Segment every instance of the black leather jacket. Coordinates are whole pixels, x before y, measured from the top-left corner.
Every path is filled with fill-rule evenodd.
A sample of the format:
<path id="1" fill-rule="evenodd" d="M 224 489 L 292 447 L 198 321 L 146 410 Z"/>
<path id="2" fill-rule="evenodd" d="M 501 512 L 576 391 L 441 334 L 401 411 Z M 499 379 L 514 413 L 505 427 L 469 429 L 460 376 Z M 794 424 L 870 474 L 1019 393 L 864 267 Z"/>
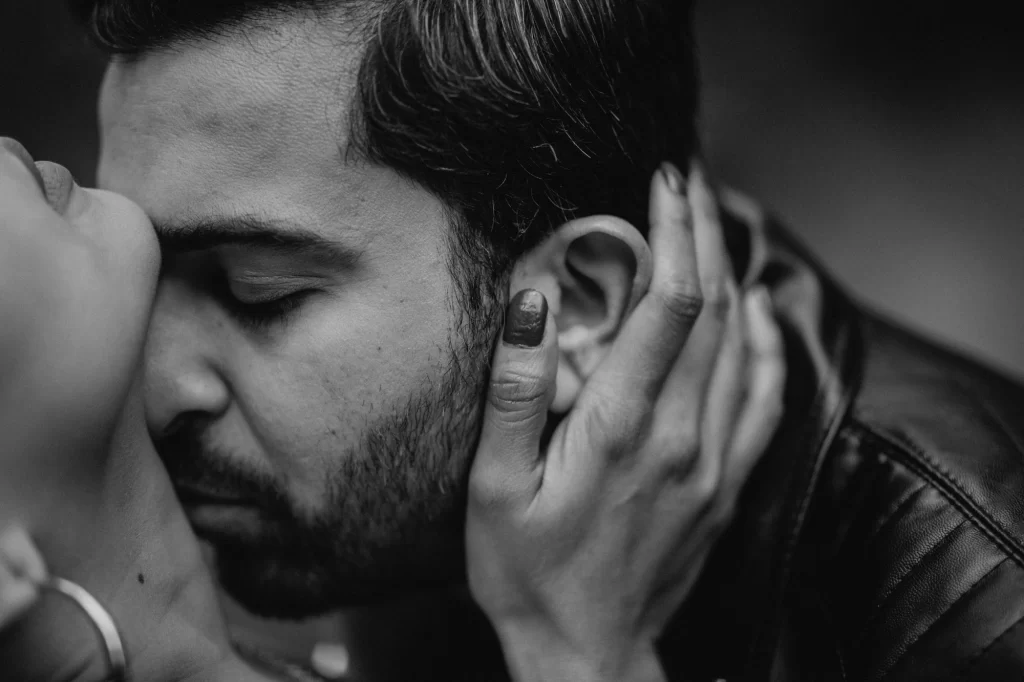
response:
<path id="1" fill-rule="evenodd" d="M 747 280 L 768 283 L 786 336 L 789 367 L 785 423 L 745 490 L 740 515 L 696 589 L 694 601 L 675 619 L 661 646 L 671 680 L 902 681 L 1024 681 L 1024 388 L 974 362 L 923 339 L 853 304 L 796 241 L 742 197 L 727 194 L 731 249 Z"/>

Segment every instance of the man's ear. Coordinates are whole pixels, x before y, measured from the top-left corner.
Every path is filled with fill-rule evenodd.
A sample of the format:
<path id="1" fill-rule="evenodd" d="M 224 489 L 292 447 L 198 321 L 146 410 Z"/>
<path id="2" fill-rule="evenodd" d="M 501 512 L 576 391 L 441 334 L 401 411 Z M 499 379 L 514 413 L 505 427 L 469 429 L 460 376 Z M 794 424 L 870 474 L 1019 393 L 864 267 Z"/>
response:
<path id="1" fill-rule="evenodd" d="M 653 265 L 651 251 L 643 235 L 628 222 L 615 217 L 599 215 L 580 218 L 563 224 L 539 245 L 521 258 L 517 264 L 510 282 L 510 296 L 525 288 L 532 288 L 544 294 L 557 323 L 559 355 L 556 396 L 551 408 L 554 413 L 565 413 L 573 406 L 583 384 L 607 353 L 623 323 L 650 285 Z"/>

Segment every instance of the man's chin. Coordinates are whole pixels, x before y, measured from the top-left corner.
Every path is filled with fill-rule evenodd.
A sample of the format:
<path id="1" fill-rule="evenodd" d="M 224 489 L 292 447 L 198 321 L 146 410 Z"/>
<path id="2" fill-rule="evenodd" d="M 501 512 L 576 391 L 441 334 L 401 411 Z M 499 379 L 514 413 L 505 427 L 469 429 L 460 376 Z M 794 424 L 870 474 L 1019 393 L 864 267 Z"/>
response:
<path id="1" fill-rule="evenodd" d="M 219 583 L 228 595 L 248 611 L 260 617 L 285 620 L 301 620 L 323 615 L 339 608 L 338 599 L 318 571 L 252 556 L 240 557 L 218 554 L 215 562 Z"/>
<path id="2" fill-rule="evenodd" d="M 461 528 L 454 523 L 442 527 L 453 532 L 419 532 L 415 544 L 398 535 L 374 542 L 359 537 L 342 523 L 305 524 L 279 518 L 254 506 L 221 504 L 204 506 L 186 505 L 186 513 L 198 538 L 212 551 L 207 557 L 224 591 L 244 608 L 258 616 L 277 619 L 298 620 L 320 616 L 344 608 L 372 605 L 401 599 L 412 594 L 464 582 L 464 559 Z"/>
<path id="3" fill-rule="evenodd" d="M 257 616 L 276 619 L 297 620 L 319 616 L 338 608 L 331 594 L 321 562 L 302 557 L 296 547 L 284 547 L 267 529 L 256 510 L 223 508 L 187 509 L 186 513 L 195 534 L 204 546 L 208 563 L 213 567 L 221 588 L 243 607 Z"/>

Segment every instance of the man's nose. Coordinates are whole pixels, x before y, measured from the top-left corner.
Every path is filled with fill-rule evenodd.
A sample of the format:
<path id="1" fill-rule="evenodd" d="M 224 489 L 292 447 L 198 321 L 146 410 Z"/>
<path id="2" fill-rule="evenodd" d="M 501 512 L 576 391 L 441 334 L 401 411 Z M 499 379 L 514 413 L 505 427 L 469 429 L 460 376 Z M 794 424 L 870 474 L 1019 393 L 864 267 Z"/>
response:
<path id="1" fill-rule="evenodd" d="M 174 283 L 161 282 L 155 302 L 144 359 L 145 405 L 148 428 L 155 437 L 164 436 L 179 418 L 215 418 L 226 410 L 230 401 L 230 390 L 218 367 L 215 340 L 209 337 L 218 325 L 204 324 L 201 305 Z"/>

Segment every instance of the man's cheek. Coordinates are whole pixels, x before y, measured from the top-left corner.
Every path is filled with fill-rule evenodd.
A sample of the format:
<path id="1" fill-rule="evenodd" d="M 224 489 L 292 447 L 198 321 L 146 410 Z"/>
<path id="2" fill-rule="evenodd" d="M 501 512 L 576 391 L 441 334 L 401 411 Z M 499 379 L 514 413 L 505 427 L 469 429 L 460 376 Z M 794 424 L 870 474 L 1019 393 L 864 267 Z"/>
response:
<path id="1" fill-rule="evenodd" d="M 270 391 L 277 391 L 277 395 L 269 395 L 247 410 L 247 427 L 257 442 L 256 446 L 266 459 L 266 463 L 286 485 L 293 499 L 319 500 L 325 492 L 324 482 L 332 457 L 342 450 L 349 435 L 344 423 L 337 414 L 339 407 L 326 399 L 322 390 L 315 386 L 296 392 L 294 383 L 291 391 L 271 386 Z"/>

